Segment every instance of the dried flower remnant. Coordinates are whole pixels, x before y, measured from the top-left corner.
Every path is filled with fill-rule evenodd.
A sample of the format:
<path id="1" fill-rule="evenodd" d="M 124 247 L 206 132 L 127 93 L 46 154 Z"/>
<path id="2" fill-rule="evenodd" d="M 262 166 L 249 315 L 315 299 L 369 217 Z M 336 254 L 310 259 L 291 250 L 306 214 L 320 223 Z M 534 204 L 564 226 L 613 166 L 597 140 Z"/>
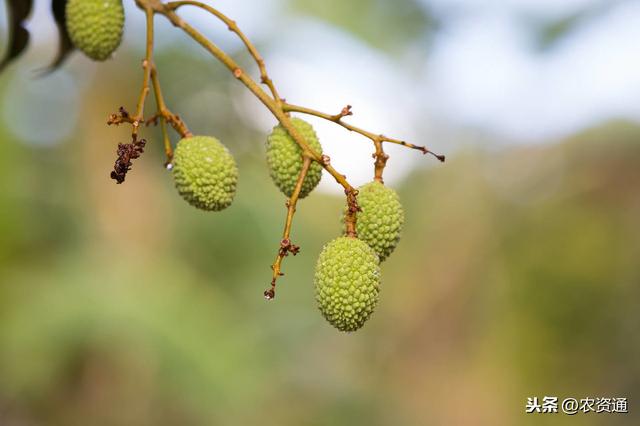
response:
<path id="1" fill-rule="evenodd" d="M 111 179 L 116 180 L 117 184 L 122 184 L 125 180 L 127 172 L 132 168 L 132 160 L 139 158 L 144 151 L 146 141 L 144 138 L 139 140 L 134 140 L 130 143 L 127 144 L 119 143 L 117 150 L 117 158 L 115 162 L 114 169 L 110 175 Z"/>

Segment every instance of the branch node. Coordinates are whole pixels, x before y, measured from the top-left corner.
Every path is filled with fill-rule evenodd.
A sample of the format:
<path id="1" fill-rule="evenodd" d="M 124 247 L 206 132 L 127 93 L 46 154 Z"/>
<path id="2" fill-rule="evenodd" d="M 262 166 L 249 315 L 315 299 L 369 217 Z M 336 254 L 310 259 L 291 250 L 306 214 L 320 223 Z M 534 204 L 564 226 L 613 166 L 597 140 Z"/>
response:
<path id="1" fill-rule="evenodd" d="M 339 113 L 331 117 L 331 120 L 335 122 L 340 122 L 340 120 L 344 117 L 353 115 L 352 109 L 352 105 L 346 105 Z"/>
<path id="2" fill-rule="evenodd" d="M 289 238 L 285 238 L 281 240 L 281 242 L 279 252 L 280 256 L 284 257 L 288 256 L 289 252 L 295 256 L 300 252 L 300 247 L 292 243 L 290 239 Z M 281 272 L 280 275 L 284 275 Z"/>
<path id="3" fill-rule="evenodd" d="M 120 106 L 117 113 L 110 114 L 107 121 L 107 125 L 115 125 L 117 126 L 123 123 L 130 123 L 130 125 L 134 121 L 128 112 L 125 108 Z"/>

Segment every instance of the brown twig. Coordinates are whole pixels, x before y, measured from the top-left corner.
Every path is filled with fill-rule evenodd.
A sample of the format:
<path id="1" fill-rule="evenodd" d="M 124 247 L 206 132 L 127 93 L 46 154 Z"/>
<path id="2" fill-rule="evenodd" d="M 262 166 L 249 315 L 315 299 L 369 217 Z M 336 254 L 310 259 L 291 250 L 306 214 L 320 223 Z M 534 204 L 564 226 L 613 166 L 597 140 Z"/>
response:
<path id="1" fill-rule="evenodd" d="M 151 77 L 158 114 L 151 118 L 155 125 L 159 116 L 160 120 L 160 123 L 166 159 L 165 166 L 168 166 L 171 162 L 173 158 L 173 150 L 167 128 L 167 120 L 165 116 L 163 116 L 161 112 L 164 108 L 164 100 L 161 89 L 156 68 L 154 64 L 151 71 Z M 148 126 L 151 120 L 147 120 L 147 124 Z"/>
<path id="2" fill-rule="evenodd" d="M 382 174 L 388 159 L 382 148 L 382 143 L 385 142 L 396 144 L 420 151 L 424 154 L 431 154 L 441 162 L 445 162 L 445 156 L 437 154 L 431 151 L 424 146 L 415 145 L 401 140 L 370 132 L 345 122 L 342 120 L 345 116 L 349 116 L 353 115 L 351 105 L 348 105 L 342 109 L 340 113 L 334 115 L 325 113 L 312 109 L 288 103 L 283 103 L 283 110 L 287 112 L 296 112 L 314 116 L 330 121 L 337 124 L 350 131 L 355 132 L 371 140 L 374 144 L 375 148 L 375 152 L 373 156 L 375 160 L 375 179 L 382 182 Z"/>
<path id="3" fill-rule="evenodd" d="M 345 217 L 346 235 L 352 237 L 356 238 L 357 236 L 356 225 L 357 219 L 357 213 L 361 211 L 357 199 L 358 191 L 354 189 L 350 191 L 345 190 L 345 194 L 347 199 L 347 209 L 345 213 Z"/>
<path id="4" fill-rule="evenodd" d="M 133 120 L 132 139 L 136 141 L 140 124 L 144 122 L 144 107 L 147 96 L 150 90 L 150 83 L 152 64 L 152 60 L 154 41 L 154 12 L 152 8 L 146 6 L 145 10 L 146 18 L 146 44 L 145 57 L 142 62 L 143 72 L 143 81 L 141 90 L 138 101 L 135 115 L 132 118 Z"/>
<path id="5" fill-rule="evenodd" d="M 160 119 L 161 128 L 163 135 L 164 147 L 167 160 L 165 164 L 168 165 L 171 163 L 173 156 L 173 151 L 168 133 L 166 127 L 167 123 L 171 125 L 174 129 L 182 138 L 191 137 L 192 134 L 182 119 L 178 115 L 174 114 L 167 108 L 162 92 L 157 69 L 154 63 L 151 70 L 151 79 L 156 101 L 157 110 L 156 114 L 147 120 L 147 125 L 151 123 L 156 123 Z"/>
<path id="6" fill-rule="evenodd" d="M 295 256 L 299 251 L 300 247 L 293 244 L 290 237 L 293 219 L 300 193 L 312 161 L 312 158 L 304 155 L 302 167 L 292 194 L 286 202 L 287 210 L 287 214 L 283 234 L 277 256 L 271 267 L 273 272 L 271 284 L 270 288 L 264 292 L 265 298 L 269 300 L 274 299 L 277 278 L 284 275 L 281 271 L 282 260 L 290 253 Z"/>
<path id="7" fill-rule="evenodd" d="M 107 121 L 107 125 L 115 125 L 117 126 L 121 124 L 126 123 L 133 124 L 134 120 L 123 106 L 121 106 L 118 111 L 119 112 L 110 115 Z"/>
<path id="8" fill-rule="evenodd" d="M 377 139 L 373 141 L 375 148 L 375 152 L 371 155 L 374 159 L 374 180 L 384 184 L 383 176 L 383 172 L 386 166 L 389 156 L 385 153 L 383 148 L 383 144 L 381 140 Z"/>
<path id="9" fill-rule="evenodd" d="M 228 29 L 236 34 L 241 40 L 255 61 L 259 69 L 262 83 L 268 87 L 275 101 L 280 105 L 281 99 L 275 86 L 272 80 L 267 73 L 265 62 L 261 55 L 255 46 L 241 30 L 238 26 L 236 22 L 225 15 L 218 10 L 210 6 L 199 1 L 183 0 L 185 1 L 173 1 L 166 4 L 169 9 L 174 11 L 183 6 L 188 5 L 198 7 L 210 13 L 227 25 Z"/>

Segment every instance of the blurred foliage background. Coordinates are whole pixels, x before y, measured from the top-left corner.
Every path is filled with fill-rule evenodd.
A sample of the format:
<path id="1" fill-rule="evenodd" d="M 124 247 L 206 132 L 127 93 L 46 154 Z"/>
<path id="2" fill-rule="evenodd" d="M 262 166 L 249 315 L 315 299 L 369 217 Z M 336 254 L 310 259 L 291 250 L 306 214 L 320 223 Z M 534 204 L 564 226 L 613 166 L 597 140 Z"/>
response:
<path id="1" fill-rule="evenodd" d="M 119 106 L 134 104 L 140 78 L 141 20 L 128 16 L 128 39 L 115 59 L 97 67 L 76 54 L 61 71 L 36 79 L 31 71 L 50 59 L 56 40 L 33 44 L 29 53 L 0 77 L 3 116 L 0 127 L 0 425 L 505 425 L 537 424 L 636 425 L 640 420 L 637 403 L 640 392 L 640 124 L 630 119 L 595 120 L 570 135 L 525 143 L 452 122 L 444 129 L 424 105 L 390 100 L 386 108 L 408 112 L 412 127 L 449 157 L 443 167 L 401 150 L 394 151 L 388 169 L 403 168 L 406 177 L 393 180 L 406 208 L 407 220 L 403 239 L 395 254 L 383 265 L 382 299 L 372 319 L 357 334 L 340 334 L 323 321 L 314 304 L 312 280 L 314 262 L 324 243 L 338 235 L 342 198 L 336 193 L 319 190 L 300 205 L 295 220 L 294 241 L 302 246 L 301 255 L 286 260 L 277 299 L 269 304 L 263 298 L 284 219 L 284 197 L 270 184 L 261 146 L 270 127 L 267 115 L 242 97 L 242 90 L 223 68 L 174 33 L 169 25 L 160 25 L 157 61 L 168 101 L 198 133 L 216 134 L 231 148 L 240 164 L 241 177 L 235 205 L 223 212 L 209 215 L 192 209 L 175 194 L 155 128 L 145 131 L 149 146 L 122 186 L 109 179 L 117 141 L 127 141 L 128 128 L 106 128 L 106 117 Z M 429 2 L 364 0 L 350 2 L 297 0 L 255 4 L 261 13 L 301 25 L 311 18 L 331 38 L 336 32 L 414 74 L 417 58 L 429 58 L 431 47 L 451 16 Z M 526 397 L 546 395 L 565 397 L 628 397 L 630 414 L 524 415 Z M 584 19 L 594 19 L 606 9 L 599 3 L 563 16 L 533 23 L 532 33 L 548 50 Z M 272 27 L 254 27 L 260 46 L 268 52 L 284 40 Z M 343 162 L 370 162 L 370 156 L 348 156 Z M 437 124 L 428 131 L 422 127 L 425 117 Z M 237 45 L 230 45 L 240 60 L 247 62 Z M 321 90 L 332 91 L 329 74 Z M 293 77 L 283 72 L 274 78 L 287 81 Z"/>

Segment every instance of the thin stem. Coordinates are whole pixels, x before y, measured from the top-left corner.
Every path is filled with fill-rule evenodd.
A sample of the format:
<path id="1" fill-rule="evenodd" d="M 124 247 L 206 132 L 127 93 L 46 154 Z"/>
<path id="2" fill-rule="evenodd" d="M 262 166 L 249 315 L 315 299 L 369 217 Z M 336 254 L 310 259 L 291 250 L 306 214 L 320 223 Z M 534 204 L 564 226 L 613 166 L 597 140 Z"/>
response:
<path id="1" fill-rule="evenodd" d="M 167 118 L 162 112 L 167 110 L 162 93 L 158 75 L 155 65 L 151 69 L 151 77 L 158 114 L 160 115 L 160 122 L 163 139 L 166 158 L 167 159 L 165 165 L 170 164 L 173 158 L 173 151 L 170 138 L 167 129 Z"/>
<path id="2" fill-rule="evenodd" d="M 341 113 L 333 115 L 325 113 L 309 108 L 291 104 L 289 103 L 283 103 L 283 110 L 287 112 L 297 112 L 318 117 L 335 123 L 350 131 L 358 133 L 368 138 L 374 142 L 387 142 L 400 145 L 412 149 L 420 151 L 424 154 L 431 154 L 443 163 L 445 160 L 445 156 L 437 154 L 431 151 L 424 146 L 419 146 L 397 139 L 378 134 L 373 133 L 352 125 L 343 121 L 342 118 L 349 115 L 352 115 L 351 106 L 348 106 L 343 109 Z"/>
<path id="3" fill-rule="evenodd" d="M 345 217 L 346 233 L 347 236 L 356 238 L 357 236 L 356 226 L 357 220 L 357 213 L 362 211 L 357 202 L 357 198 L 358 192 L 357 190 L 350 193 L 346 193 L 347 201 L 347 209 L 345 213 Z"/>
<path id="4" fill-rule="evenodd" d="M 193 135 L 186 125 L 186 124 L 178 115 L 171 112 L 168 108 L 165 103 L 160 84 L 157 69 L 154 64 L 152 71 L 152 81 L 156 97 L 158 110 L 156 115 L 149 120 L 154 120 L 159 117 L 171 125 L 174 129 L 182 138 L 194 136 Z"/>
<path id="5" fill-rule="evenodd" d="M 389 157 L 384 151 L 382 141 L 378 140 L 374 140 L 375 151 L 372 156 L 374 159 L 374 180 L 384 184 L 383 176 L 383 172 Z"/>
<path id="6" fill-rule="evenodd" d="M 293 218 L 296 211 L 297 202 L 310 166 L 313 160 L 309 156 L 304 156 L 302 167 L 292 194 L 286 203 L 287 209 L 287 216 L 278 254 L 272 266 L 273 275 L 270 288 L 264 292 L 264 295 L 269 301 L 275 297 L 275 290 L 277 278 L 284 275 L 281 271 L 282 260 L 291 253 L 295 256 L 299 251 L 300 247 L 295 245 L 291 241 L 290 237 L 292 226 Z"/>
<path id="7" fill-rule="evenodd" d="M 142 64 L 144 73 L 143 76 L 143 82 L 137 105 L 136 112 L 133 118 L 132 126 L 133 125 L 132 135 L 133 141 L 137 140 L 138 131 L 141 123 L 144 121 L 144 106 L 149 90 L 149 84 L 151 72 L 154 40 L 154 10 L 150 7 L 145 7 L 144 9 L 146 16 L 146 50 L 145 57 Z"/>
<path id="8" fill-rule="evenodd" d="M 271 92 L 274 100 L 280 105 L 281 99 L 273 82 L 267 72 L 265 62 L 261 55 L 255 46 L 241 30 L 235 21 L 231 19 L 218 10 L 210 6 L 199 1 L 184 0 L 182 1 L 173 1 L 166 4 L 169 9 L 174 11 L 183 6 L 188 5 L 198 7 L 210 13 L 227 25 L 228 29 L 236 34 L 241 40 L 255 61 L 259 69 L 261 78 L 261 82 L 267 86 Z"/>

